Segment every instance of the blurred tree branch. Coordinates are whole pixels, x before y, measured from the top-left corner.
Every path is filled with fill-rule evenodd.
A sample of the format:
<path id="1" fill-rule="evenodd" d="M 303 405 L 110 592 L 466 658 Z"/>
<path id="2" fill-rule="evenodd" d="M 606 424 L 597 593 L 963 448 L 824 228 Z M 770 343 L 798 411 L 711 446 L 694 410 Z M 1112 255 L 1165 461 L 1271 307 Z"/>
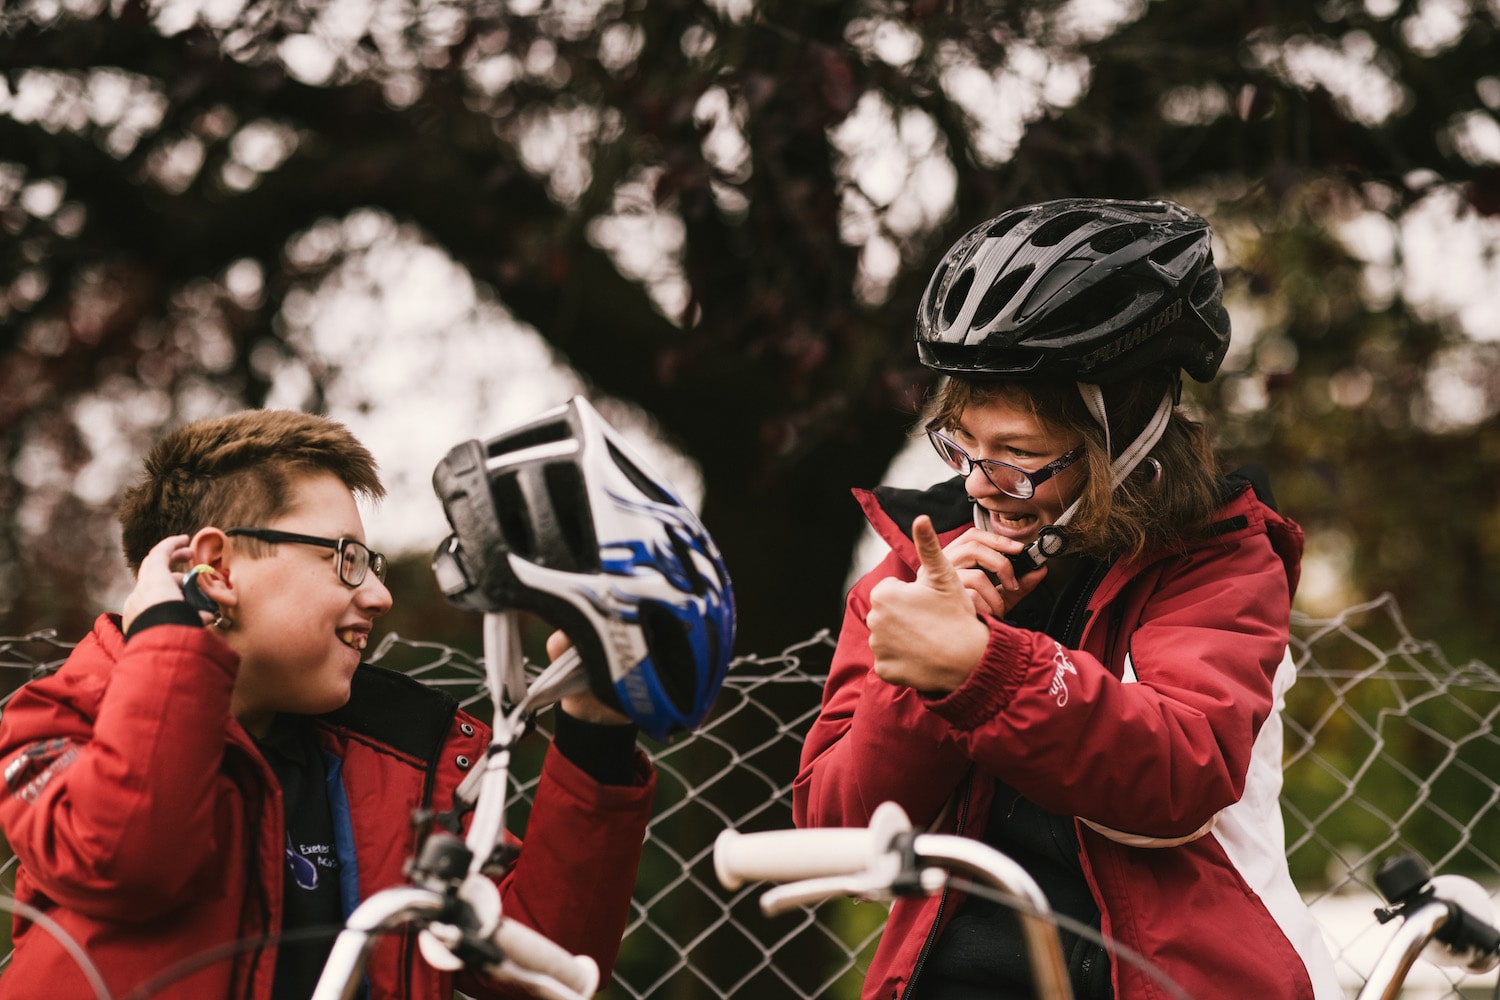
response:
<path id="1" fill-rule="evenodd" d="M 872 0 L 760 3 L 745 17 L 697 0 L 540 5 L 523 15 L 498 2 L 423 7 L 371 2 L 367 23 L 334 22 L 320 5 L 258 0 L 222 22 L 178 21 L 139 0 L 112 9 L 80 0 L 69 5 L 14 2 L 0 16 L 0 421 L 7 457 L 0 475 L 0 598 L 17 630 L 37 625 L 81 628 L 108 535 L 108 512 L 77 497 L 73 481 L 96 457 L 78 424 L 81 406 L 102 395 L 143 400 L 133 444 L 205 407 L 263 404 L 282 366 L 306 371 L 312 408 L 343 359 L 317 357 L 287 332 L 286 305 L 336 269 L 340 253 L 291 255 L 288 247 L 324 222 L 373 208 L 421 232 L 553 346 L 598 391 L 639 403 L 704 471 L 706 516 L 736 578 L 747 650 L 778 648 L 833 622 L 860 522 L 846 488 L 876 483 L 903 439 L 927 379 L 912 359 L 909 324 L 936 253 L 977 220 L 1020 202 L 1074 194 L 1180 198 L 1211 216 L 1222 234 L 1241 334 L 1256 342 L 1225 380 L 1194 397 L 1224 425 L 1230 452 L 1272 465 L 1290 511 L 1313 530 L 1363 534 L 1431 518 L 1426 479 L 1405 475 L 1422 455 L 1486 455 L 1495 432 L 1495 386 L 1473 424 L 1453 431 L 1422 420 L 1431 371 L 1471 341 L 1452 321 L 1401 297 L 1378 302 L 1361 289 L 1364 266 L 1331 233 L 1370 213 L 1396 223 L 1436 193 L 1459 190 L 1473 213 L 1500 208 L 1500 170 L 1456 139 L 1455 122 L 1496 119 L 1494 5 L 1467 3 L 1461 32 L 1435 40 L 1412 2 L 1377 18 L 1362 4 L 1206 5 L 1174 0 L 1122 8 L 1117 24 L 1080 24 L 1071 5 Z M 1451 528 L 1496 523 L 1488 476 L 1455 474 L 1445 487 L 1439 582 L 1420 572 L 1432 546 L 1354 559 L 1358 587 L 1393 590 L 1437 614 L 1464 615 L 1476 649 L 1500 637 L 1479 611 L 1500 597 L 1471 556 L 1493 548 Z M 679 311 L 628 270 L 595 230 L 628 196 L 680 223 L 681 247 L 665 250 L 687 290 Z M 839 129 L 854 121 L 884 123 L 904 177 L 884 185 L 859 173 Z M 1377 386 L 1380 404 L 1336 402 L 1330 384 Z M 550 168 L 533 153 L 548 128 L 568 138 Z M 250 295 L 225 275 L 249 263 L 260 280 Z M 1297 363 L 1284 371 L 1264 345 L 1291 345 Z M 1408 455 L 1397 486 L 1381 451 Z M 1384 114 L 1366 105 L 1388 91 Z"/>

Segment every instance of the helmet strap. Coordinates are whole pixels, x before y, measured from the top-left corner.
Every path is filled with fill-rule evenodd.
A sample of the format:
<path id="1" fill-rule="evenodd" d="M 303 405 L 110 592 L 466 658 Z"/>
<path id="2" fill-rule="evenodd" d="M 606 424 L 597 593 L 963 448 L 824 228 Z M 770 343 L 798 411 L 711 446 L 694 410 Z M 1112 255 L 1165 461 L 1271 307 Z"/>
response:
<path id="1" fill-rule="evenodd" d="M 1151 418 L 1132 444 L 1125 448 L 1111 464 L 1111 489 L 1115 489 L 1144 461 L 1160 439 L 1168 424 L 1175 404 L 1176 391 L 1170 386 L 1163 396 Z M 1077 386 L 1083 399 L 1091 414 L 1104 432 L 1106 453 L 1112 453 L 1111 435 L 1102 389 L 1098 384 L 1078 382 Z M 1061 550 L 1047 553 L 1037 539 L 1024 550 L 1038 566 L 1043 564 L 1050 555 L 1064 555 L 1069 547 L 1065 544 Z M 1053 523 L 1052 528 L 1059 529 L 1066 525 L 1075 514 L 1081 502 L 1081 498 L 1069 505 Z"/>
<path id="2" fill-rule="evenodd" d="M 1132 444 L 1125 448 L 1113 462 L 1111 468 L 1111 488 L 1117 488 L 1142 462 L 1159 441 L 1169 422 L 1175 402 L 1176 392 L 1170 386 L 1159 403 L 1155 412 Z M 1104 432 L 1106 451 L 1113 453 L 1109 425 L 1102 390 L 1097 384 L 1078 383 L 1079 390 L 1091 413 Z"/>

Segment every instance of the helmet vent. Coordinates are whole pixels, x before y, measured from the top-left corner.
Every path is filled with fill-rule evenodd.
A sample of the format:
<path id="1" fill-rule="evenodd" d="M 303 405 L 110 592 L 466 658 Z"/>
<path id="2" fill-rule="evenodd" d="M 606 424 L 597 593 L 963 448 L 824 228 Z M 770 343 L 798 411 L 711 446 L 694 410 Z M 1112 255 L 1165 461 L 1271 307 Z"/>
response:
<path id="1" fill-rule="evenodd" d="M 656 602 L 642 602 L 639 613 L 641 629 L 657 666 L 655 673 L 667 697 L 680 712 L 686 713 L 692 711 L 698 679 L 690 666 L 697 661 L 688 638 L 685 623 L 677 618 L 669 609 Z"/>
<path id="2" fill-rule="evenodd" d="M 570 439 L 572 433 L 563 421 L 551 421 L 546 423 L 521 429 L 513 433 L 489 441 L 488 457 L 495 457 L 499 454 L 517 452 L 540 445 L 559 442 Z"/>
<path id="3" fill-rule="evenodd" d="M 512 472 L 492 479 L 491 490 L 500 533 L 508 550 L 525 559 L 533 559 L 536 548 L 535 538 L 530 527 L 530 520 L 526 514 L 528 507 L 517 473 Z"/>
<path id="4" fill-rule="evenodd" d="M 722 649 L 724 637 L 714 621 L 706 618 L 705 622 L 708 645 L 709 662 L 714 663 L 727 661 L 733 649 Z M 730 635 L 732 642 L 732 629 Z"/>
<path id="5" fill-rule="evenodd" d="M 1057 245 L 1074 232 L 1097 219 L 1096 213 L 1084 211 L 1075 211 L 1065 213 L 1044 224 L 1032 234 L 1030 241 L 1033 245 L 1047 247 Z"/>
<path id="6" fill-rule="evenodd" d="M 1004 275 L 986 291 L 977 308 L 972 325 L 977 328 L 987 327 L 1013 298 L 1017 292 L 1031 276 L 1034 270 L 1034 265 L 1028 264 Z"/>
<path id="7" fill-rule="evenodd" d="M 1151 253 L 1147 258 L 1153 263 L 1170 271 L 1173 270 L 1172 263 L 1185 254 L 1192 251 L 1204 241 L 1199 233 L 1187 233 L 1165 244 Z"/>
<path id="8" fill-rule="evenodd" d="M 1219 300 L 1222 295 L 1222 279 L 1216 268 L 1208 268 L 1201 273 L 1191 292 L 1190 300 L 1193 305 L 1201 310 L 1206 306 Z"/>
<path id="9" fill-rule="evenodd" d="M 545 559 L 537 560 L 550 568 L 571 572 L 596 572 L 599 568 L 599 550 L 589 513 L 587 491 L 581 471 L 576 465 L 566 462 L 555 462 L 545 465 L 543 477 L 556 527 L 558 545 L 550 546 Z"/>
<path id="10" fill-rule="evenodd" d="M 985 232 L 985 238 L 998 238 L 1007 234 L 1020 223 L 1030 216 L 1031 212 L 1023 211 L 1016 211 L 1003 216 L 994 222 Z"/>
<path id="11" fill-rule="evenodd" d="M 662 504 L 675 504 L 675 499 L 658 485 L 654 479 L 644 473 L 621 451 L 611 442 L 607 442 L 608 452 L 611 458 L 636 488 L 653 501 Z"/>
<path id="12" fill-rule="evenodd" d="M 957 318 L 965 303 L 974 279 L 974 272 L 972 268 L 966 268 L 948 291 L 944 299 L 942 313 L 944 327 L 950 327 Z"/>
<path id="13" fill-rule="evenodd" d="M 693 593 L 700 597 L 708 593 L 708 582 L 699 571 L 689 546 L 677 531 L 668 531 L 669 540 L 675 558 L 681 567 L 685 581 L 690 587 Z"/>
<path id="14" fill-rule="evenodd" d="M 1150 231 L 1152 227 L 1148 224 L 1140 223 L 1112 227 L 1089 240 L 1090 247 L 1097 253 L 1108 255 L 1126 247 Z"/>

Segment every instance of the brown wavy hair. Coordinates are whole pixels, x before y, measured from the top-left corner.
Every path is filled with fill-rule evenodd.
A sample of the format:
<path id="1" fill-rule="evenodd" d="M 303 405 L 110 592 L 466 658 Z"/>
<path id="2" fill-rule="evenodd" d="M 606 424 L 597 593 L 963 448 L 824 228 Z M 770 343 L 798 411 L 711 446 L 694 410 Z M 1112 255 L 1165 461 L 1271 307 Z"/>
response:
<path id="1" fill-rule="evenodd" d="M 226 417 L 192 422 L 162 438 L 148 453 L 140 479 L 124 493 L 117 510 L 127 562 L 134 573 L 155 543 L 173 534 L 192 534 L 206 526 L 258 525 L 290 511 L 295 478 L 322 471 L 335 475 L 357 496 L 377 501 L 386 495 L 373 456 L 344 425 L 322 416 L 293 411 L 249 410 Z M 238 540 L 251 556 L 263 555 L 269 548 L 251 538 Z"/>
<path id="2" fill-rule="evenodd" d="M 1175 391 L 1175 373 L 1149 373 L 1116 385 L 1102 386 L 1114 455 L 1107 453 L 1104 433 L 1087 408 L 1076 383 L 1069 381 L 987 381 L 948 377 L 937 388 L 928 409 L 928 419 L 952 428 L 967 410 L 1000 399 L 1026 409 L 1051 431 L 1083 437 L 1086 452 L 1079 462 L 1085 472 L 1079 506 L 1066 528 L 1073 550 L 1103 559 L 1134 558 L 1152 548 L 1180 549 L 1201 533 L 1219 504 L 1219 470 L 1207 429 L 1176 407 L 1160 439 L 1147 455 L 1161 464 L 1162 476 L 1154 482 L 1154 469 L 1145 461 L 1116 489 L 1110 489 L 1111 462 L 1146 426 L 1167 390 Z"/>

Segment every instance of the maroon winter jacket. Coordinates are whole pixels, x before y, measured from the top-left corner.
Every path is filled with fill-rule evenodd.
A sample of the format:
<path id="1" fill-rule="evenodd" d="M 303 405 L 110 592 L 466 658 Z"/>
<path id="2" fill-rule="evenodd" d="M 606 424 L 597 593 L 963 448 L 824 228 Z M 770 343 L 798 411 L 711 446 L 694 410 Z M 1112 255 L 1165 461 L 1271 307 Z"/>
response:
<path id="1" fill-rule="evenodd" d="M 1088 599 L 1076 649 L 989 617 L 990 644 L 967 682 L 936 699 L 882 681 L 873 671 L 865 622 L 871 589 L 884 577 L 914 580 L 919 563 L 908 530 L 914 510 L 931 513 L 944 545 L 968 528 L 969 507 L 950 481 L 922 495 L 906 490 L 901 524 L 873 493 L 857 492 L 873 526 L 893 551 L 852 589 L 819 715 L 804 745 L 794 792 L 794 819 L 799 826 L 865 826 L 876 805 L 895 800 L 918 827 L 982 838 L 996 777 L 1048 812 L 1075 817 L 1085 878 L 1101 912 L 1103 932 L 1141 953 L 1196 998 L 1247 997 L 1332 1000 L 1340 996 L 1331 958 L 1287 874 L 1278 798 L 1281 782 L 1280 698 L 1295 673 L 1286 655 L 1291 597 L 1297 580 L 1303 533 L 1244 487 L 1224 504 L 1209 532 L 1185 553 L 1160 553 L 1109 567 Z M 950 895 L 896 902 L 864 983 L 865 1000 L 921 997 L 921 957 L 959 901 Z M 1167 997 L 1137 967 L 1118 959 L 1111 966 L 1117 1000 Z"/>
<path id="2" fill-rule="evenodd" d="M 273 774 L 229 709 L 238 657 L 209 629 L 167 624 L 151 627 L 124 643 L 117 616 L 103 616 L 56 674 L 25 684 L 0 718 L 0 824 L 20 861 L 15 896 L 55 919 L 92 959 L 117 998 L 181 963 L 205 962 L 202 968 L 149 995 L 153 998 L 267 1000 L 271 994 L 276 948 L 256 941 L 280 928 L 285 857 L 281 792 Z M 446 696 L 396 672 L 365 665 L 356 672 L 350 703 L 317 721 L 318 742 L 336 756 L 353 830 L 359 899 L 404 881 L 402 867 L 411 849 L 411 814 L 419 805 L 446 810 L 468 766 L 482 760 L 489 732 Z M 519 860 L 502 882 L 503 910 L 574 952 L 593 956 L 607 981 L 625 926 L 654 788 L 654 771 L 638 751 L 638 786 L 603 786 L 549 747 Z M 17 918 L 14 960 L 0 976 L 0 998 L 93 997 L 75 962 L 43 926 Z M 411 933 L 387 937 L 378 944 L 367 971 L 373 1000 L 448 1000 L 456 984 L 421 961 Z M 488 997 L 514 995 L 477 982 L 459 980 L 461 990 Z"/>

